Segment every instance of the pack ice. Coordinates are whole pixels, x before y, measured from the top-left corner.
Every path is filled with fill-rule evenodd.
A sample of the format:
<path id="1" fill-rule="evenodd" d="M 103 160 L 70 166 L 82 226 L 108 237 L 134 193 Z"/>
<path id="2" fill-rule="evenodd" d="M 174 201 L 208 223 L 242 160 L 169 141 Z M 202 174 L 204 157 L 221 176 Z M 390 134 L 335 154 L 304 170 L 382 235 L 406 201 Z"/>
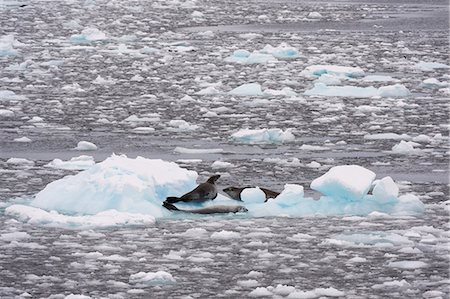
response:
<path id="1" fill-rule="evenodd" d="M 23 221 L 49 225 L 77 227 L 151 223 L 155 218 L 182 217 L 205 217 L 198 215 L 183 215 L 166 211 L 161 204 L 167 196 L 180 196 L 196 187 L 197 173 L 180 167 L 176 163 L 140 157 L 133 159 L 123 156 L 112 156 L 75 175 L 67 176 L 49 184 L 27 205 L 14 204 L 6 208 L 6 213 Z M 413 215 L 423 213 L 424 205 L 415 195 L 409 194 L 398 196 L 399 189 L 390 176 L 374 182 L 376 176 L 374 172 L 357 165 L 341 165 L 332 168 L 322 176 L 312 181 L 310 188 L 324 194 L 317 200 L 304 196 L 304 187 L 296 184 L 287 184 L 279 196 L 266 202 L 264 195 L 259 188 L 249 189 L 242 193 L 242 203 L 249 210 L 247 217 L 274 216 L 298 217 L 318 215 L 367 215 L 373 212 L 406 215 Z M 200 204 L 188 203 L 176 204 L 183 208 L 193 208 L 221 204 L 237 205 L 237 202 L 219 194 L 215 200 Z M 374 184 L 373 194 L 367 194 Z"/>

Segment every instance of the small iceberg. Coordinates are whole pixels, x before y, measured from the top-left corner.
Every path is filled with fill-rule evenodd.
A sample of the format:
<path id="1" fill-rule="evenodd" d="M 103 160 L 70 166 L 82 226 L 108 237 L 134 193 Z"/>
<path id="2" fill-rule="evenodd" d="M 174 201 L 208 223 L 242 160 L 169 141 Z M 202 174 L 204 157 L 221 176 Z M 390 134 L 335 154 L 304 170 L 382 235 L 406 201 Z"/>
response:
<path id="1" fill-rule="evenodd" d="M 90 42 L 101 41 L 106 40 L 107 38 L 106 34 L 98 29 L 94 27 L 89 27 L 82 30 L 81 34 L 77 34 L 73 35 L 70 37 L 70 41 L 75 44 L 92 43 Z"/>
<path id="2" fill-rule="evenodd" d="M 256 83 L 247 83 L 235 88 L 229 92 L 230 95 L 241 96 L 260 96 L 264 95 L 260 84 Z"/>
<path id="3" fill-rule="evenodd" d="M 292 129 L 287 129 L 284 131 L 277 128 L 271 129 L 243 129 L 236 132 L 231 135 L 230 140 L 238 143 L 251 144 L 274 144 L 294 141 L 295 137 L 292 133 Z"/>
<path id="4" fill-rule="evenodd" d="M 357 67 L 352 67 L 333 65 L 313 65 L 305 68 L 300 74 L 301 75 L 310 78 L 317 78 L 325 74 L 334 75 L 332 76 L 343 78 L 357 78 L 364 77 L 365 73 L 361 68 Z"/>

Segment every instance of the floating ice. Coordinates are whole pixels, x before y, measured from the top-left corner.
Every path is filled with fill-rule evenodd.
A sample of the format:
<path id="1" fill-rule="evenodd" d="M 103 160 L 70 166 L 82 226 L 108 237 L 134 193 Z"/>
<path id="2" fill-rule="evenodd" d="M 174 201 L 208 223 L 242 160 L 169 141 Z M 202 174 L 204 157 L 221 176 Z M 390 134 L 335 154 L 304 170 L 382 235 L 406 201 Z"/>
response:
<path id="1" fill-rule="evenodd" d="M 180 217 L 202 217 L 201 215 L 172 213 L 161 206 L 167 196 L 180 196 L 196 187 L 197 173 L 181 168 L 176 163 L 138 157 L 134 159 L 114 155 L 75 175 L 65 177 L 49 184 L 30 201 L 29 206 L 21 205 L 13 205 L 7 208 L 5 213 L 26 222 L 54 226 L 82 227 L 153 223 L 155 218 Z M 377 182 L 372 195 L 366 195 L 376 174 L 355 164 L 333 167 L 329 172 L 312 182 L 311 188 L 322 192 L 326 195 L 317 200 L 305 196 L 303 186 L 288 183 L 280 195 L 265 202 L 265 194 L 258 188 L 250 188 L 243 191 L 241 204 L 248 208 L 248 217 L 279 216 L 299 217 L 318 215 L 367 215 L 371 214 L 416 215 L 423 213 L 425 205 L 413 194 L 406 194 L 397 198 L 398 189 L 391 179 L 385 178 Z M 215 200 L 202 203 L 176 203 L 182 209 L 192 209 L 214 205 L 236 205 L 236 201 L 219 194 Z M 221 232 L 210 237 L 214 238 L 238 237 L 235 235 Z"/>
<path id="2" fill-rule="evenodd" d="M 212 169 L 223 169 L 235 167 L 232 163 L 221 161 L 215 161 L 211 166 Z"/>
<path id="3" fill-rule="evenodd" d="M 64 161 L 60 159 L 55 159 L 46 165 L 48 167 L 59 169 L 72 170 L 83 170 L 87 169 L 93 165 L 95 164 L 94 158 L 92 156 L 81 155 L 81 156 L 72 158 L 68 161 Z"/>
<path id="4" fill-rule="evenodd" d="M 34 165 L 34 161 L 29 160 L 24 158 L 10 158 L 5 162 L 9 164 L 21 165 L 28 166 L 32 166 Z"/>
<path id="5" fill-rule="evenodd" d="M 405 134 L 388 133 L 379 133 L 377 134 L 370 134 L 364 135 L 364 139 L 371 140 L 407 140 L 412 138 L 409 135 Z"/>
<path id="6" fill-rule="evenodd" d="M 441 88 L 446 87 L 450 85 L 448 82 L 440 82 L 438 79 L 434 78 L 428 78 L 430 79 L 425 79 L 421 84 L 422 87 L 427 88 L 432 88 L 430 89 L 437 88 Z"/>
<path id="7" fill-rule="evenodd" d="M 158 285 L 171 284 L 176 282 L 175 280 L 170 273 L 163 271 L 159 271 L 155 272 L 141 272 L 134 274 L 130 275 L 129 282 L 132 283 L 136 284 L 153 285 Z"/>
<path id="8" fill-rule="evenodd" d="M 442 63 L 419 61 L 421 62 L 416 63 L 414 67 L 422 71 L 432 71 L 435 69 L 445 69 L 450 68 L 450 66 Z"/>
<path id="9" fill-rule="evenodd" d="M 398 154 L 419 154 L 423 151 L 422 150 L 414 147 L 415 146 L 420 146 L 420 144 L 415 142 L 401 140 L 399 144 L 394 145 L 392 148 L 392 152 Z"/>
<path id="10" fill-rule="evenodd" d="M 369 97 L 406 97 L 410 95 L 409 91 L 404 85 L 398 84 L 376 88 L 371 86 L 369 87 L 345 86 L 328 86 L 324 84 L 319 82 L 320 83 L 315 83 L 313 88 L 305 91 L 304 94 L 311 96 L 313 95 L 318 96 L 325 96 L 348 97 L 364 98 Z"/>
<path id="11" fill-rule="evenodd" d="M 169 128 L 169 130 L 179 131 L 180 132 L 189 131 L 193 131 L 199 128 L 199 126 L 197 125 L 190 124 L 187 122 L 183 120 L 170 120 L 169 122 L 169 126 L 173 128 Z"/>
<path id="12" fill-rule="evenodd" d="M 0 118 L 7 118 L 14 117 L 14 115 L 15 115 L 13 111 L 5 109 L 0 109 Z"/>
<path id="13" fill-rule="evenodd" d="M 213 239 L 218 239 L 222 240 L 231 239 L 240 238 L 240 233 L 232 231 L 228 231 L 222 230 L 223 231 L 215 232 L 211 235 L 212 240 Z"/>
<path id="14" fill-rule="evenodd" d="M 410 92 L 404 85 L 400 84 L 394 84 L 396 85 L 384 86 L 378 88 L 378 95 L 382 97 L 406 97 L 410 95 Z"/>
<path id="15" fill-rule="evenodd" d="M 317 12 L 313 11 L 315 12 L 310 12 L 307 17 L 311 19 L 319 19 L 323 17 L 319 12 Z"/>
<path id="16" fill-rule="evenodd" d="M 263 94 L 261 87 L 261 85 L 257 83 L 247 83 L 233 89 L 234 90 L 229 91 L 229 94 L 237 96 L 262 96 Z"/>
<path id="17" fill-rule="evenodd" d="M 282 59 L 290 59 L 297 58 L 299 55 L 299 51 L 295 48 L 291 46 L 286 43 L 282 43 L 276 47 L 274 47 L 270 45 L 266 45 L 260 52 L 269 54 L 277 58 Z"/>
<path id="18" fill-rule="evenodd" d="M 427 266 L 427 264 L 421 261 L 397 261 L 393 262 L 389 262 L 388 267 L 404 269 L 408 269 L 412 270 L 420 268 L 423 268 Z"/>
<path id="19" fill-rule="evenodd" d="M 214 154 L 221 153 L 225 150 L 218 148 L 204 149 L 194 148 L 175 147 L 174 152 L 180 153 L 183 154 Z"/>
<path id="20" fill-rule="evenodd" d="M 238 50 L 234 51 L 232 55 L 224 59 L 225 62 L 237 63 L 246 64 L 265 64 L 271 62 L 275 62 L 276 58 L 272 55 L 270 54 L 260 53 L 256 51 L 255 51 L 251 53 L 245 50 L 239 49 L 241 50 Z"/>
<path id="21" fill-rule="evenodd" d="M 16 204 L 8 207 L 4 210 L 6 214 L 33 225 L 42 225 L 56 227 L 80 228 L 99 227 L 107 227 L 121 225 L 145 225 L 154 224 L 155 220 L 154 216 L 135 213 L 119 212 L 115 210 L 106 210 L 93 215 L 72 216 L 61 214 L 55 211 L 48 212 L 39 208 L 23 205 Z M 64 201 L 64 199 L 59 199 L 60 201 Z M 75 200 L 75 206 L 77 203 Z"/>
<path id="22" fill-rule="evenodd" d="M 86 141 L 80 141 L 74 149 L 80 151 L 94 151 L 98 149 L 96 145 L 93 143 Z"/>
<path id="23" fill-rule="evenodd" d="M 361 68 L 357 67 L 350 67 L 334 65 L 313 65 L 305 68 L 300 74 L 300 75 L 311 78 L 317 78 L 325 74 L 334 75 L 332 76 L 343 78 L 356 78 L 363 77 L 365 73 Z"/>
<path id="24" fill-rule="evenodd" d="M 235 142 L 241 143 L 252 144 L 265 144 L 290 142 L 294 141 L 295 137 L 292 133 L 292 129 L 287 129 L 284 131 L 280 129 L 275 128 L 271 129 L 254 129 L 256 130 L 248 129 L 243 129 L 236 132 L 231 135 L 230 139 Z"/>
<path id="25" fill-rule="evenodd" d="M 361 79 L 361 81 L 368 82 L 397 82 L 398 80 L 390 76 L 382 75 L 368 75 Z"/>
<path id="26" fill-rule="evenodd" d="M 31 203 L 32 206 L 48 210 L 55 210 L 61 212 L 88 214 L 95 214 L 99 212 L 114 209 L 118 211 L 149 214 L 159 218 L 169 213 L 160 205 L 168 195 L 179 196 L 194 188 L 197 173 L 180 168 L 177 164 L 156 159 L 155 160 L 139 157 L 132 159 L 122 156 L 113 155 L 105 160 L 73 176 L 68 176 L 47 185 L 44 190 L 40 191 Z"/>
<path id="27" fill-rule="evenodd" d="M 369 190 L 376 175 L 371 171 L 360 166 L 354 165 L 344 165 L 340 166 L 336 166 L 330 169 L 327 173 L 311 182 L 311 189 L 321 192 L 322 194 L 334 197 L 341 197 L 350 200 L 358 200 L 364 197 Z"/>
<path id="28" fill-rule="evenodd" d="M 378 201 L 382 202 L 386 202 L 396 200 L 399 194 L 399 189 L 398 187 L 392 179 L 392 178 L 388 176 L 378 181 L 373 189 L 372 193 Z"/>
<path id="29" fill-rule="evenodd" d="M 0 102 L 3 101 L 8 101 L 23 100 L 27 98 L 25 96 L 17 95 L 12 91 L 6 90 L 0 90 Z"/>
<path id="30" fill-rule="evenodd" d="M 30 138 L 26 137 L 22 137 L 18 138 L 15 138 L 14 141 L 17 142 L 21 142 L 25 143 L 32 142 L 32 140 Z"/>
<path id="31" fill-rule="evenodd" d="M 18 54 L 18 52 L 14 47 L 15 45 L 22 44 L 15 41 L 15 40 L 13 35 L 5 35 L 1 37 L 0 38 L 0 57 L 10 56 L 14 56 Z"/>
<path id="32" fill-rule="evenodd" d="M 70 39 L 71 42 L 76 44 L 89 43 L 95 41 L 99 41 L 106 40 L 107 38 L 106 34 L 98 29 L 93 27 L 91 28 L 89 27 L 82 30 L 81 34 L 76 34 L 71 36 Z"/>

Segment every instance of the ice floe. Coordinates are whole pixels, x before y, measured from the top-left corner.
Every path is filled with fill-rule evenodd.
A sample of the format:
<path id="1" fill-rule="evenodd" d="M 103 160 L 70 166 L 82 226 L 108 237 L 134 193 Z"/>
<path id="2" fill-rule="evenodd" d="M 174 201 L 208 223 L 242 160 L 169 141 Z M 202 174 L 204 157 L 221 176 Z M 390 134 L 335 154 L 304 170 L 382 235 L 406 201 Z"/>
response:
<path id="1" fill-rule="evenodd" d="M 398 84 L 376 88 L 372 86 L 367 87 L 349 86 L 329 86 L 319 82 L 314 84 L 314 87 L 310 89 L 305 91 L 304 94 L 310 96 L 322 96 L 351 97 L 360 98 L 383 97 L 406 97 L 410 95 L 409 91 L 404 85 Z"/>
<path id="2" fill-rule="evenodd" d="M 129 280 L 129 282 L 134 284 L 149 285 L 158 285 L 171 284 L 176 282 L 176 281 L 172 276 L 171 274 L 165 271 L 158 271 L 156 272 L 140 272 L 135 274 L 131 274 Z"/>
<path id="3" fill-rule="evenodd" d="M 271 129 L 243 129 L 238 131 L 234 133 L 230 136 L 230 140 L 234 142 L 240 143 L 253 144 L 278 143 L 291 142 L 295 140 L 295 137 L 292 132 L 292 129 L 288 129 L 284 130 L 276 128 Z"/>
<path id="4" fill-rule="evenodd" d="M 89 27 L 82 30 L 81 34 L 76 34 L 71 36 L 70 39 L 71 42 L 76 44 L 80 44 L 106 40 L 107 38 L 106 34 L 98 29 L 94 27 Z"/>
<path id="5" fill-rule="evenodd" d="M 325 74 L 332 75 L 336 77 L 343 78 L 359 78 L 364 76 L 365 74 L 364 70 L 358 67 L 353 67 L 334 65 L 312 65 L 305 68 L 300 74 L 301 75 L 310 78 L 317 78 Z"/>
<path id="6" fill-rule="evenodd" d="M 74 149 L 74 150 L 83 151 L 94 151 L 98 149 L 98 148 L 94 143 L 86 141 L 80 141 Z"/>
<path id="7" fill-rule="evenodd" d="M 70 170 L 83 170 L 87 169 L 95 164 L 94 158 L 91 156 L 82 155 L 80 156 L 71 158 L 70 160 L 66 161 L 64 161 L 60 159 L 55 159 L 46 165 L 48 167 L 59 169 Z"/>
<path id="8" fill-rule="evenodd" d="M 134 159 L 114 155 L 74 175 L 65 177 L 49 184 L 32 199 L 28 205 L 16 204 L 7 207 L 5 213 L 26 222 L 45 225 L 74 227 L 123 225 L 152 223 L 157 218 L 180 217 L 180 214 L 170 212 L 161 206 L 167 196 L 180 196 L 196 187 L 197 173 L 181 168 L 176 163 L 138 157 Z M 381 213 L 397 215 L 417 215 L 423 213 L 424 204 L 414 194 L 404 194 L 399 197 L 399 188 L 389 176 L 374 182 L 375 173 L 362 167 L 354 165 L 340 165 L 332 168 L 322 176 L 312 181 L 311 188 L 324 194 L 317 200 L 305 196 L 303 185 L 287 184 L 278 196 L 265 202 L 265 194 L 258 188 L 248 188 L 241 193 L 242 203 L 248 210 L 248 217 L 277 216 L 298 217 L 320 215 L 368 215 L 372 213 Z M 237 205 L 236 201 L 221 194 L 214 200 L 203 203 L 177 203 L 183 210 L 220 204 Z M 234 233 L 220 232 L 210 238 L 224 238 L 237 237 Z M 373 184 L 373 194 L 368 193 Z M 190 213 L 188 217 L 196 217 Z M 240 217 L 247 217 L 243 213 Z"/>

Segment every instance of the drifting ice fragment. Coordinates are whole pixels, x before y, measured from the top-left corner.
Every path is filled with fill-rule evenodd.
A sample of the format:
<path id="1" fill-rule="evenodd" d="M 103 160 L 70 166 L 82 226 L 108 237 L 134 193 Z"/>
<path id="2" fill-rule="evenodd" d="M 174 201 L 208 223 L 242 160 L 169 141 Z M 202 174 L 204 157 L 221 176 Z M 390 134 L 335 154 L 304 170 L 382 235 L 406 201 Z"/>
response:
<path id="1" fill-rule="evenodd" d="M 77 147 L 73 149 L 80 151 L 94 151 L 98 149 L 97 146 L 93 143 L 86 141 L 80 141 L 79 143 L 78 141 Z"/>
<path id="2" fill-rule="evenodd" d="M 343 165 L 341 166 L 336 166 L 332 168 L 326 173 L 320 177 L 312 181 L 311 186 L 310 184 L 311 189 L 318 191 L 325 195 L 332 197 L 339 197 L 350 200 L 358 200 L 364 197 L 368 192 L 376 175 L 371 171 L 360 166 L 354 165 Z"/>
<path id="3" fill-rule="evenodd" d="M 305 68 L 300 74 L 300 75 L 311 78 L 315 78 L 319 77 L 324 74 L 328 74 L 333 75 L 337 77 L 344 78 L 354 78 L 363 77 L 365 73 L 361 68 L 357 67 L 350 67 L 334 65 L 313 65 Z"/>
<path id="4" fill-rule="evenodd" d="M 233 89 L 234 90 L 229 91 L 229 94 L 239 96 L 262 96 L 263 94 L 261 87 L 261 85 L 257 83 L 247 83 Z"/>
<path id="5" fill-rule="evenodd" d="M 273 129 L 258 129 L 254 130 L 248 129 L 243 129 L 236 132 L 231 135 L 231 140 L 239 143 L 256 144 L 277 143 L 290 142 L 294 141 L 295 137 L 292 133 L 292 129 L 287 129 L 284 131 L 280 129 L 275 128 Z"/>

